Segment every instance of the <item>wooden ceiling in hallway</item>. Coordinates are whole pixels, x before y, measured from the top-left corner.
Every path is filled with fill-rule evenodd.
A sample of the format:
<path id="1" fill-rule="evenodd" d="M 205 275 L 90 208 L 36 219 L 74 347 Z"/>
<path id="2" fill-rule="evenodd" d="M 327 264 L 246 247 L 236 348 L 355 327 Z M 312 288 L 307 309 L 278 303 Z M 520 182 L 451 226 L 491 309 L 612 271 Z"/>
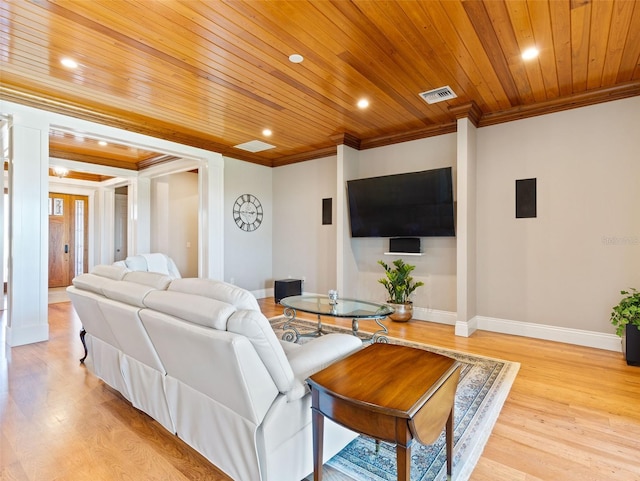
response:
<path id="1" fill-rule="evenodd" d="M 640 94 L 640 2 L 632 0 L 387 1 L 369 0 L 304 1 L 46 0 L 6 0 L 0 3 L 0 98 L 219 152 L 228 156 L 269 166 L 277 166 L 333 154 L 338 143 L 365 148 L 455 131 L 456 115 L 470 110 L 480 126 Z M 61 156 L 83 156 L 89 162 L 105 161 L 97 154 L 61 141 L 53 145 Z M 418 94 L 448 85 L 458 97 L 429 105 Z M 233 147 L 256 139 L 276 147 L 253 153 Z M 147 159 L 106 159 L 114 165 L 142 169 Z M 525 62 L 520 54 L 532 45 L 539 49 L 539 57 Z M 74 58 L 78 65 L 74 70 L 60 64 L 62 57 Z M 369 100 L 369 107 L 362 110 L 355 105 L 361 97 Z M 291 63 L 288 56 L 302 54 L 304 62 Z M 273 131 L 270 137 L 263 136 L 263 128 Z"/>

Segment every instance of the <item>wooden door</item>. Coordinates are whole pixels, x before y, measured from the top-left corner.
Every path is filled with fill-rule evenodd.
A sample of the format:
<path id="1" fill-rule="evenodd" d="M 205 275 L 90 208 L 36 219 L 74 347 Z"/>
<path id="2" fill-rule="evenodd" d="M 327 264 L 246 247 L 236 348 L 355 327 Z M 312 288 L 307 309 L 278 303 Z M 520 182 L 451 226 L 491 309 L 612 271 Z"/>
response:
<path id="1" fill-rule="evenodd" d="M 87 210 L 88 202 L 87 196 L 83 196 L 55 193 L 49 193 L 49 287 L 65 287 L 71 284 L 72 279 L 77 275 L 87 271 L 88 237 L 88 214 Z"/>

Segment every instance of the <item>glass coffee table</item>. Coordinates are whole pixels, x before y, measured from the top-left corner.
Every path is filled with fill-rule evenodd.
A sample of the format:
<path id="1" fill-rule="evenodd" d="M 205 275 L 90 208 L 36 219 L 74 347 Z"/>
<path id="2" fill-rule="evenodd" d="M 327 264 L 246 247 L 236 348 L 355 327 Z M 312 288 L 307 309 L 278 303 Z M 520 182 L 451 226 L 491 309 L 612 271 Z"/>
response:
<path id="1" fill-rule="evenodd" d="M 280 304 L 284 306 L 284 314 L 287 320 L 283 327 L 284 333 L 281 339 L 295 342 L 301 337 L 319 336 L 326 333 L 322 325 L 322 316 L 352 319 L 352 333 L 358 337 L 359 319 L 373 319 L 381 329 L 377 331 L 367 340 L 373 342 L 388 342 L 387 336 L 388 330 L 381 321 L 394 311 L 391 306 L 352 299 L 338 299 L 332 302 L 327 296 L 303 295 L 301 296 L 292 296 L 281 299 Z M 302 333 L 298 330 L 294 323 L 297 318 L 297 312 L 303 312 L 317 315 L 317 326 L 314 331 Z"/>

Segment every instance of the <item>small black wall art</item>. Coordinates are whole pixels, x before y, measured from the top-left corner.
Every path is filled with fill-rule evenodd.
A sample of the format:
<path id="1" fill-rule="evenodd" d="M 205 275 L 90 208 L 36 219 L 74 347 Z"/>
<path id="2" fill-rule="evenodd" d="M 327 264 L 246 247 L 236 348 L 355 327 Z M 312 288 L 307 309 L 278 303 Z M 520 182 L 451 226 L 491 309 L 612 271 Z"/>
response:
<path id="1" fill-rule="evenodd" d="M 537 217 L 537 209 L 536 178 L 526 179 L 516 180 L 516 218 L 533 218 Z"/>

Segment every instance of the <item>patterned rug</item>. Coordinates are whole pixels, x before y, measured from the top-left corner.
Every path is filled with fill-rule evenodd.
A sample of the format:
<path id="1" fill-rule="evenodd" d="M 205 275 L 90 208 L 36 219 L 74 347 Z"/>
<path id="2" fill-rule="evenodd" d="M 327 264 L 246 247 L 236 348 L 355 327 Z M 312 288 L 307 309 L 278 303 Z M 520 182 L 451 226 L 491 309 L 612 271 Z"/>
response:
<path id="1" fill-rule="evenodd" d="M 455 398 L 453 481 L 463 481 L 468 480 L 483 450 L 519 369 L 518 363 L 472 355 L 389 337 L 391 343 L 421 348 L 457 359 L 462 364 L 460 378 Z M 395 446 L 382 442 L 376 454 L 375 440 L 360 435 L 326 464 L 337 471 L 330 479 L 338 481 L 393 481 L 397 480 Z M 446 481 L 446 457 L 444 431 L 434 444 L 426 446 L 416 443 L 412 444 L 411 481 Z M 283 316 L 269 319 L 279 339 L 283 335 L 282 327 L 286 320 Z M 317 323 L 296 319 L 296 327 L 301 333 L 313 330 Z M 339 332 L 352 332 L 342 328 L 323 325 L 323 330 Z"/>

